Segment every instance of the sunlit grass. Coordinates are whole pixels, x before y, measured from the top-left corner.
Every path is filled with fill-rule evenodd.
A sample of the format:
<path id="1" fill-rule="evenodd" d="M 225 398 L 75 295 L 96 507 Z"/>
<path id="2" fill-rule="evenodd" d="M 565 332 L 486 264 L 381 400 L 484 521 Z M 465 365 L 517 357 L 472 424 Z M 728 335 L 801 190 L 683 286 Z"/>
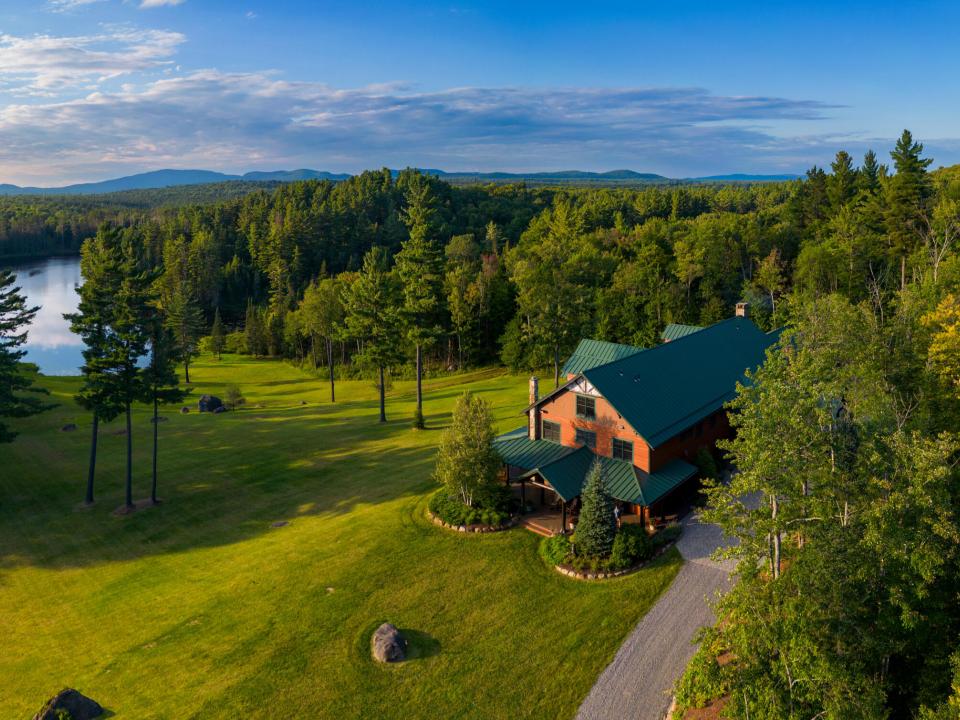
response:
<path id="1" fill-rule="evenodd" d="M 370 382 L 340 382 L 336 406 L 328 403 L 328 386 L 283 363 L 227 358 L 219 362 L 206 358 L 190 369 L 196 396 L 238 383 L 248 401 L 245 410 L 215 416 L 166 408 L 161 433 L 160 506 L 119 518 L 111 512 L 122 503 L 123 445 L 119 420 L 102 428 L 96 507 L 82 510 L 90 420 L 71 403 L 76 379 L 46 378 L 59 408 L 21 423 L 22 434 L 13 445 L 0 446 L 0 703 L 5 717 L 27 717 L 62 686 L 78 687 L 122 718 L 422 717 L 537 718 L 570 717 L 623 638 L 676 573 L 680 562 L 674 553 L 642 573 L 598 585 L 571 581 L 545 568 L 536 555 L 536 537 L 522 529 L 469 538 L 441 530 L 423 520 L 434 448 L 456 397 L 467 387 L 492 402 L 501 431 L 518 426 L 526 395 L 526 380 L 490 370 L 431 381 L 426 386 L 427 431 L 412 431 L 413 383 L 397 382 L 388 400 L 389 424 L 376 423 L 376 393 Z M 410 632 L 415 658 L 397 667 L 378 667 L 367 656 L 369 633 L 385 618 Z M 136 497 L 148 496 L 150 415 L 141 407 L 135 415 Z M 68 421 L 79 424 L 76 433 L 59 431 Z"/>

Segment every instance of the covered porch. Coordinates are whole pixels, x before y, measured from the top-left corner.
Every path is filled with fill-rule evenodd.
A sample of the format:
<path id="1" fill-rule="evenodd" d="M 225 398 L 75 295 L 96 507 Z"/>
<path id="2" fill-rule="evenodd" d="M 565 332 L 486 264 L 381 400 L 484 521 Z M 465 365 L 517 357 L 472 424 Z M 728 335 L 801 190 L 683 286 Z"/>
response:
<path id="1" fill-rule="evenodd" d="M 598 455 L 585 446 L 571 447 L 544 440 L 528 440 L 525 427 L 498 437 L 496 445 L 505 462 L 504 480 L 512 487 L 521 507 L 521 524 L 539 534 L 548 536 L 571 531 L 575 527 L 579 508 L 579 499 L 586 476 L 594 462 L 599 460 L 602 465 L 607 491 L 619 503 L 621 524 L 642 524 L 654 528 L 676 520 L 681 513 L 682 499 L 691 486 L 687 481 L 696 476 L 697 468 L 681 459 L 673 460 L 656 472 L 648 474 L 628 462 Z"/>

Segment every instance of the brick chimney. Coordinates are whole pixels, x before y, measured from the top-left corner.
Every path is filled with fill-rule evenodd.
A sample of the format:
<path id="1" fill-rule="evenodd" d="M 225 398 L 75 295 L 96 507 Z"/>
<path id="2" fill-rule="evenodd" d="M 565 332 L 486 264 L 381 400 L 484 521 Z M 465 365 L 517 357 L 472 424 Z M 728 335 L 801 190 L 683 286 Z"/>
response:
<path id="1" fill-rule="evenodd" d="M 736 303 L 735 312 L 735 317 L 749 317 L 749 303 L 745 301 L 740 302 Z"/>
<path id="2" fill-rule="evenodd" d="M 538 439 L 539 427 L 539 408 L 532 406 L 528 413 L 528 439 L 533 440 Z M 539 399 L 539 382 L 537 376 L 531 376 L 529 380 L 529 405 L 533 406 Z"/>

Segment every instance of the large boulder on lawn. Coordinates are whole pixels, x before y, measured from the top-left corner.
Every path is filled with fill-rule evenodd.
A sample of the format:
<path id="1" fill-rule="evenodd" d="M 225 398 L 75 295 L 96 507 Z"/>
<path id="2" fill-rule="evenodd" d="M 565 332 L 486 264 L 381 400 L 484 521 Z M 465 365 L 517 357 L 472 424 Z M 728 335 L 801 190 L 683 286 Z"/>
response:
<path id="1" fill-rule="evenodd" d="M 389 623 L 383 623 L 374 633 L 372 639 L 372 652 L 374 659 L 380 662 L 398 662 L 404 660 L 406 656 L 406 639 L 395 626 Z"/>
<path id="2" fill-rule="evenodd" d="M 68 713 L 71 720 L 88 720 L 99 717 L 103 714 L 103 708 L 97 703 L 74 689 L 68 688 L 61 691 L 47 702 L 41 710 L 34 716 L 33 720 L 58 720 L 58 713 L 64 711 Z"/>
<path id="3" fill-rule="evenodd" d="M 211 395 L 203 395 L 198 402 L 198 408 L 200 412 L 214 412 L 219 407 L 223 407 L 223 403 L 221 399 Z"/>

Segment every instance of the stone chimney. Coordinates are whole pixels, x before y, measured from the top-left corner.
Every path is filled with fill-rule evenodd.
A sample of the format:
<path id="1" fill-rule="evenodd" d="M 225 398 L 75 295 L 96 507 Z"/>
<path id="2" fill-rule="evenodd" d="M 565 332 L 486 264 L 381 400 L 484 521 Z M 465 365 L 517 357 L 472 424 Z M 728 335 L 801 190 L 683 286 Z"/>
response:
<path id="1" fill-rule="evenodd" d="M 533 440 L 538 439 L 539 427 L 539 408 L 532 406 L 528 412 L 528 439 Z M 533 406 L 539 399 L 539 379 L 535 376 L 531 376 L 529 380 L 529 405 Z"/>
<path id="2" fill-rule="evenodd" d="M 749 303 L 745 301 L 741 301 L 736 304 L 735 311 L 735 317 L 749 317 Z"/>

